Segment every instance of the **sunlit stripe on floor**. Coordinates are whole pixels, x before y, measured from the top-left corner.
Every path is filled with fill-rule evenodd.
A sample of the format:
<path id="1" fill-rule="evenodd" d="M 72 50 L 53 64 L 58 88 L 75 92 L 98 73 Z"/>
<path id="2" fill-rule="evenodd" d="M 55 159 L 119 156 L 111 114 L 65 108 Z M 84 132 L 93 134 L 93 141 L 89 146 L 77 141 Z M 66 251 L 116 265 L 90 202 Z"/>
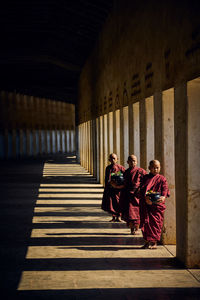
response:
<path id="1" fill-rule="evenodd" d="M 103 188 L 93 188 L 91 187 L 86 189 L 82 188 L 78 188 L 78 186 L 76 189 L 70 188 L 47 188 L 43 187 L 42 189 L 40 186 L 39 191 L 39 193 L 44 192 L 48 192 L 57 193 L 61 192 L 64 193 L 62 192 L 80 193 L 85 192 L 83 193 L 87 192 L 92 193 L 98 194 L 96 193 L 101 193 L 103 192 Z"/>
<path id="2" fill-rule="evenodd" d="M 112 258 L 136 258 L 140 259 L 145 258 L 158 258 L 158 252 L 159 250 L 159 258 L 168 258 L 173 260 L 174 256 L 162 246 L 158 246 L 158 250 L 156 251 L 149 251 L 145 249 L 140 249 L 141 245 L 111 245 L 113 246 L 107 245 L 75 245 L 73 246 L 29 246 L 26 257 L 26 259 L 44 259 L 67 258 Z"/>
<path id="3" fill-rule="evenodd" d="M 57 229 L 56 228 L 52 229 L 33 229 L 31 234 L 31 238 L 38 237 L 47 238 L 52 237 L 74 237 L 81 236 L 89 239 L 89 238 L 94 236 L 96 237 L 101 236 L 105 236 L 108 238 L 112 236 L 117 237 L 127 237 L 134 238 L 130 235 L 130 231 L 128 229 L 124 228 L 111 229 L 107 228 L 88 228 L 84 229 L 80 228 L 75 229 L 73 228 L 69 228 L 63 229 L 65 228 L 61 228 Z M 142 236 L 141 233 L 137 235 L 137 237 Z"/>
<path id="4" fill-rule="evenodd" d="M 69 194 L 71 193 L 54 194 L 54 193 L 47 194 L 49 193 L 45 194 L 47 193 L 43 194 L 39 194 L 38 197 L 39 198 L 81 198 L 79 199 L 84 198 L 97 198 L 102 199 L 102 194 L 98 194 L 86 193 L 81 194 L 81 193 L 77 195 L 78 194 L 73 193 Z"/>
<path id="5" fill-rule="evenodd" d="M 93 177 L 92 175 L 88 174 L 83 174 L 75 173 L 77 174 L 73 173 L 43 173 L 43 177 L 51 176 L 54 177 L 59 177 L 57 176 L 66 177 L 73 177 L 77 176 L 76 177 L 80 176 L 81 177 L 88 178 Z"/>
<path id="6" fill-rule="evenodd" d="M 89 271 L 23 271 L 21 279 L 17 290 L 49 290 L 84 289 L 127 288 L 170 288 L 174 287 L 179 288 L 189 288 L 200 287 L 200 283 L 197 282 L 194 277 L 189 274 L 186 270 L 151 270 L 151 272 L 147 272 L 147 270 L 100 270 L 93 271 L 87 270 Z"/>
<path id="7" fill-rule="evenodd" d="M 79 199 L 74 200 L 70 199 L 63 200 L 57 199 L 55 199 L 51 198 L 53 199 L 43 200 L 38 200 L 37 199 L 36 206 L 42 204 L 68 204 L 81 205 L 79 206 L 86 204 L 90 205 L 89 204 L 93 205 L 96 204 L 100 205 L 101 203 L 101 201 L 99 200 L 95 200 L 89 199 L 91 200 Z"/>
<path id="8" fill-rule="evenodd" d="M 34 216 L 32 222 L 35 223 L 55 223 L 72 222 L 91 222 L 105 223 L 109 222 L 106 220 L 101 216 L 76 216 L 78 217 L 74 216 Z"/>
<path id="9" fill-rule="evenodd" d="M 54 187 L 58 188 L 63 187 L 71 187 L 69 188 L 73 187 L 88 188 L 102 187 L 102 185 L 97 183 L 41 183 L 40 185 L 40 189 L 42 187 L 50 187 L 50 188 Z"/>

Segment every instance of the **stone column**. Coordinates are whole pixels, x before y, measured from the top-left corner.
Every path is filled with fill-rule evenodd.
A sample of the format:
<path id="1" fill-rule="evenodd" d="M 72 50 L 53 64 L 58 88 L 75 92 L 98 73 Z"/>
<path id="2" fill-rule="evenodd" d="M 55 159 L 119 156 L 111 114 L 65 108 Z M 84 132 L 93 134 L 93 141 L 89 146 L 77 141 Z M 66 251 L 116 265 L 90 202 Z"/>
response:
<path id="1" fill-rule="evenodd" d="M 82 158 L 81 150 L 81 124 L 79 124 L 77 128 L 77 131 L 76 132 L 78 133 L 78 137 L 77 135 L 78 139 L 77 145 L 78 149 L 78 154 L 79 160 L 78 161 L 81 165 L 81 156 Z"/>
<path id="2" fill-rule="evenodd" d="M 72 134 L 72 130 L 70 130 L 72 129 L 68 130 L 68 152 L 71 153 L 72 151 L 72 143 L 71 138 Z"/>
<path id="3" fill-rule="evenodd" d="M 146 170 L 147 168 L 147 143 L 146 139 L 147 135 L 146 118 L 145 101 L 145 99 L 142 99 L 139 104 L 139 111 L 140 129 L 140 166 Z"/>
<path id="4" fill-rule="evenodd" d="M 128 126 L 129 138 L 128 136 L 129 140 L 129 155 L 134 154 L 134 131 L 133 114 L 133 104 L 131 104 L 133 103 L 129 104 L 128 109 Z"/>
<path id="5" fill-rule="evenodd" d="M 99 118 L 96 118 L 95 122 L 96 124 L 96 174 L 97 182 L 100 182 L 100 127 L 99 129 L 100 125 Z"/>
<path id="6" fill-rule="evenodd" d="M 104 171 L 105 169 L 108 164 L 108 134 L 107 129 L 108 117 L 106 113 L 103 117 L 103 167 Z M 105 171 L 104 172 L 105 174 Z"/>
<path id="7" fill-rule="evenodd" d="M 188 194 L 187 185 L 187 140 L 187 110 L 188 106 L 187 99 L 187 91 L 186 84 L 181 84 L 175 88 L 174 109 L 174 115 L 175 137 L 175 174 L 176 196 L 176 236 L 177 246 L 176 250 L 177 258 L 183 262 L 187 264 L 188 242 L 188 203 L 187 192 Z"/>
<path id="8" fill-rule="evenodd" d="M 162 105 L 157 104 L 162 107 L 162 122 L 161 126 L 162 130 L 161 140 L 157 139 L 158 144 L 160 144 L 160 149 L 163 149 L 163 153 L 159 156 L 163 158 L 161 165 L 161 172 L 167 179 L 169 185 L 170 193 L 170 198 L 166 198 L 166 207 L 164 223 L 162 239 L 164 244 L 176 244 L 176 215 L 175 192 L 175 172 L 174 149 L 174 89 L 170 89 L 163 92 Z M 159 133 L 158 128 L 155 132 Z M 155 124 L 159 125 L 159 121 Z M 157 117 L 160 119 L 160 116 Z"/>
<path id="9" fill-rule="evenodd" d="M 138 166 L 140 166 L 140 126 L 139 109 L 139 102 L 133 104 L 133 125 L 134 131 L 133 135 L 134 139 L 133 146 L 134 144 L 133 153 L 137 156 L 138 162 Z"/>
<path id="10" fill-rule="evenodd" d="M 145 99 L 145 103 L 146 119 L 146 169 L 148 169 L 149 162 L 155 158 L 154 151 L 154 110 L 153 97 L 148 97 L 150 98 Z M 158 140 L 157 142 L 159 142 Z"/>
<path id="11" fill-rule="evenodd" d="M 87 146 L 88 144 L 88 171 L 91 172 L 91 143 L 90 128 L 90 121 L 88 121 L 87 124 L 87 129 L 88 141 Z"/>
<path id="12" fill-rule="evenodd" d="M 108 113 L 108 155 L 112 153 L 113 153 L 113 112 L 109 112 L 111 113 Z"/>
<path id="13" fill-rule="evenodd" d="M 200 78 L 196 79 L 188 82 L 187 86 L 188 106 L 188 142 L 187 163 L 188 161 L 187 171 L 188 183 L 187 181 L 188 193 L 188 210 L 187 215 L 188 225 L 187 234 L 188 232 L 187 249 L 187 259 L 186 263 L 188 267 L 195 268 L 195 267 L 200 268 L 200 233 L 199 229 L 200 211 L 200 182 L 199 178 L 200 162 L 200 120 L 199 122 L 200 114 Z"/>
<path id="14" fill-rule="evenodd" d="M 117 137 L 116 122 L 116 111 L 114 111 L 113 114 L 113 153 L 116 153 L 117 155 Z"/>
<path id="15" fill-rule="evenodd" d="M 85 159 L 86 157 L 85 162 L 86 163 L 85 166 L 86 170 L 88 170 L 88 122 L 85 122 L 85 142 L 86 140 L 85 149 Z"/>
<path id="16" fill-rule="evenodd" d="M 43 146 L 43 142 L 42 131 L 40 128 L 38 131 L 39 146 L 39 154 L 42 155 L 43 149 L 42 150 Z"/>
<path id="17" fill-rule="evenodd" d="M 124 165 L 127 169 L 128 167 L 127 161 L 129 154 L 129 121 L 128 117 L 129 113 L 128 110 L 128 106 L 124 107 L 123 108 L 123 143 L 124 147 L 123 156 L 123 161 L 122 165 Z"/>
<path id="18" fill-rule="evenodd" d="M 86 133 L 86 122 L 84 122 L 83 125 L 83 136 L 85 143 L 83 143 L 83 167 L 86 168 L 86 164 L 87 160 L 86 156 L 87 158 L 86 149 L 87 138 Z"/>
<path id="19" fill-rule="evenodd" d="M 120 153 L 119 160 L 120 164 L 122 164 L 123 166 L 124 162 L 124 119 L 123 108 L 121 108 L 120 111 Z"/>
<path id="20" fill-rule="evenodd" d="M 19 132 L 20 148 L 20 157 L 23 157 L 25 155 L 24 150 L 24 134 L 23 129 L 20 129 Z"/>
<path id="21" fill-rule="evenodd" d="M 31 156 L 30 145 L 30 129 L 26 129 L 26 133 L 25 131 L 26 137 L 26 149 L 27 149 L 26 153 L 28 157 Z"/>
<path id="22" fill-rule="evenodd" d="M 95 138 L 93 129 L 94 123 L 93 125 L 93 120 L 90 120 L 90 144 L 91 152 L 90 156 L 91 154 L 90 161 L 90 172 L 93 176 L 94 174 L 94 140 Z"/>
<path id="23" fill-rule="evenodd" d="M 46 129 L 43 130 L 44 140 L 44 154 L 48 154 L 48 130 Z"/>
<path id="24" fill-rule="evenodd" d="M 65 153 L 66 152 L 65 149 L 65 133 L 63 128 L 62 133 L 62 152 Z M 78 136 L 78 127 L 76 128 L 77 132 L 77 138 Z M 77 146 L 78 148 L 78 140 L 77 142 Z M 78 149 L 77 148 L 77 153 L 78 153 Z M 78 156 L 79 158 L 79 155 Z M 79 159 L 78 160 L 79 162 Z"/>
<path id="25" fill-rule="evenodd" d="M 155 115 L 154 122 L 154 131 L 155 141 L 154 145 L 155 155 L 155 159 L 159 160 L 161 164 L 162 167 L 163 165 L 163 143 L 157 141 L 163 141 L 163 122 L 162 118 L 163 114 L 162 101 L 162 92 L 156 92 L 154 96 L 154 117 Z M 166 96 L 166 93 L 165 94 Z"/>
<path id="26" fill-rule="evenodd" d="M 55 153 L 58 153 L 58 131 L 56 126 L 55 133 Z"/>
<path id="27" fill-rule="evenodd" d="M 49 152 L 51 155 L 53 152 L 53 143 L 52 134 L 52 130 L 51 127 L 48 131 L 48 138 Z"/>
<path id="28" fill-rule="evenodd" d="M 17 140 L 16 142 L 17 139 L 16 134 L 17 136 L 16 129 L 12 129 L 11 133 L 12 139 L 12 158 L 16 158 L 17 156 L 17 151 L 16 146 Z"/>
<path id="29" fill-rule="evenodd" d="M 100 133 L 100 146 L 99 151 L 100 149 L 100 156 L 99 154 L 100 158 L 100 183 L 103 184 L 104 184 L 104 179 L 105 173 L 104 166 L 104 162 L 103 145 L 103 116 L 100 116 L 99 119 L 99 123 L 100 127 L 99 125 Z"/>

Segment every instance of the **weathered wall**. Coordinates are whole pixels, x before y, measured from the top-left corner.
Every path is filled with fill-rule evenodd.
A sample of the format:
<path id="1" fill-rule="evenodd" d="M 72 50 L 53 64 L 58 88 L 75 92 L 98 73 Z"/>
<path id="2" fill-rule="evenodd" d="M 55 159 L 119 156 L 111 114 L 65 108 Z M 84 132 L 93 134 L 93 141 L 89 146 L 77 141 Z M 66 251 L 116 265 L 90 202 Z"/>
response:
<path id="1" fill-rule="evenodd" d="M 79 131 L 81 139 L 79 144 L 81 164 L 95 175 L 100 182 L 104 183 L 104 169 L 108 163 L 107 156 L 111 150 L 118 154 L 120 164 L 125 164 L 128 153 L 136 153 L 139 159 L 139 165 L 148 171 L 148 164 L 150 159 L 159 159 L 161 163 L 161 173 L 165 175 L 168 181 L 171 194 L 170 198 L 166 200 L 166 209 L 162 240 L 166 244 L 177 244 L 177 257 L 188 267 L 200 267 L 200 246 L 198 236 L 198 221 L 200 217 L 200 210 L 198 209 L 200 185 L 196 180 L 198 171 L 197 162 L 200 154 L 198 117 L 199 113 L 200 86 L 199 82 L 200 72 L 200 4 L 196 1 L 173 1 L 116 1 L 113 13 L 107 21 L 91 56 L 88 60 L 81 74 L 80 82 L 78 111 L 79 115 Z M 89 163 L 91 151 L 93 155 L 93 160 L 99 166 L 96 174 Z M 109 112 L 113 112 L 112 127 L 109 123 Z M 97 153 L 93 148 L 87 149 L 96 145 Z M 88 136 L 93 142 L 89 144 Z M 92 135 L 88 135 L 93 127 Z"/>
<path id="2" fill-rule="evenodd" d="M 183 81 L 190 80 L 200 75 L 200 6 L 198 1 L 155 1 L 136 1 L 114 1 L 114 11 L 107 21 L 99 38 L 92 56 L 88 60 L 82 72 L 80 83 L 79 106 L 79 124 L 96 116 L 102 115 L 119 107 L 124 106 L 131 102 L 135 102 L 139 99 L 146 98 L 158 91 L 167 89 Z"/>

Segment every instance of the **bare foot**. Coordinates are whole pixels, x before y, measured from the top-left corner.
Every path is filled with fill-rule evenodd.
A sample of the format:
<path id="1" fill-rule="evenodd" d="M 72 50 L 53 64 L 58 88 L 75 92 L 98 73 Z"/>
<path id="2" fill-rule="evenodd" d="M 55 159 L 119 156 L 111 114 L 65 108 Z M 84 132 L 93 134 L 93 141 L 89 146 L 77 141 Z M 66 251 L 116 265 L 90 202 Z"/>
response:
<path id="1" fill-rule="evenodd" d="M 157 249 L 157 242 L 150 242 L 149 247 L 147 248 L 152 249 Z"/>
<path id="2" fill-rule="evenodd" d="M 117 217 L 115 220 L 115 222 L 121 222 L 121 220 Z"/>
<path id="3" fill-rule="evenodd" d="M 147 240 L 145 243 L 141 248 L 142 249 L 148 249 L 149 247 L 149 242 Z"/>
<path id="4" fill-rule="evenodd" d="M 113 217 L 109 222 L 115 222 L 116 220 L 114 216 Z"/>

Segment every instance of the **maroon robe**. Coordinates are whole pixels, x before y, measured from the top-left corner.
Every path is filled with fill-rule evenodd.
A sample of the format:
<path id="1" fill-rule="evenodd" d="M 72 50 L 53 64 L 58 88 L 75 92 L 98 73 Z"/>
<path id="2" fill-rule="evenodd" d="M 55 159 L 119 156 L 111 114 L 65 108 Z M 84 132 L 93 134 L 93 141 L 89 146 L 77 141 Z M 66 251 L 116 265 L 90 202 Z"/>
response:
<path id="1" fill-rule="evenodd" d="M 170 194 L 166 178 L 162 175 L 158 174 L 154 175 L 150 173 L 145 175 L 142 182 L 141 187 L 140 194 L 141 198 L 140 202 L 141 216 L 141 224 L 140 226 L 145 240 L 151 242 L 159 241 L 160 240 L 163 223 L 164 217 L 164 212 L 166 207 L 165 205 L 165 201 L 157 204 L 148 205 L 145 200 L 146 191 L 151 190 L 160 194 L 165 197 L 169 197 Z"/>
<path id="2" fill-rule="evenodd" d="M 129 168 L 125 171 L 124 176 L 124 183 L 125 187 L 122 191 L 120 198 L 120 206 L 122 214 L 122 219 L 128 223 L 131 221 L 135 224 L 140 224 L 140 219 L 139 200 L 138 191 L 143 177 L 146 173 L 147 172 L 143 169 L 138 167 L 133 167 L 135 168 Z"/>
<path id="3" fill-rule="evenodd" d="M 115 173 L 120 171 L 123 173 L 125 172 L 125 168 L 122 166 L 118 164 L 114 164 L 113 166 L 112 164 L 106 167 L 105 176 L 105 185 L 102 202 L 101 208 L 105 211 L 106 211 L 112 214 L 112 215 L 119 216 L 120 214 L 119 203 L 119 199 L 121 190 L 113 188 L 110 184 L 111 178 L 111 173 Z"/>

